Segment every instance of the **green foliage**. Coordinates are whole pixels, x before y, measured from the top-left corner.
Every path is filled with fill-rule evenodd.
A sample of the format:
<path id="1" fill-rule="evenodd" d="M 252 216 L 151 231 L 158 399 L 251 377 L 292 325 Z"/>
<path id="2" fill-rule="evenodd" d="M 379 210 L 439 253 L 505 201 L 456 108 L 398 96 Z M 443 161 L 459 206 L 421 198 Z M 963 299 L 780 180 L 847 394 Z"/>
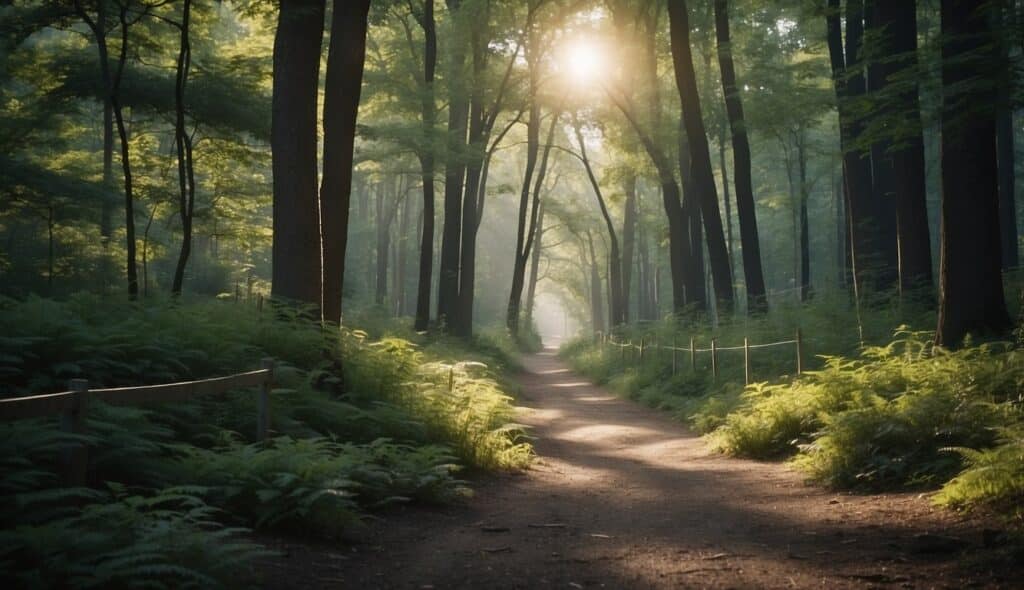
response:
<path id="1" fill-rule="evenodd" d="M 978 506 L 993 508 L 1021 523 L 1024 519 L 1024 423 L 1020 422 L 998 429 L 997 444 L 991 448 L 980 450 L 961 448 L 949 449 L 962 457 L 967 468 L 947 483 L 935 498 L 939 504 L 956 508 L 967 508 Z"/>
<path id="2" fill-rule="evenodd" d="M 0 558 L 20 585 L 118 586 L 159 580 L 169 587 L 240 585 L 249 560 L 261 554 L 257 547 L 237 541 L 238 527 L 287 530 L 333 537 L 358 524 L 369 511 L 394 502 L 448 502 L 466 495 L 466 485 L 454 476 L 460 465 L 490 469 L 525 467 L 532 454 L 521 427 L 512 422 L 514 408 L 495 371 L 479 361 L 455 362 L 450 355 L 478 358 L 499 369 L 509 362 L 495 343 L 474 354 L 414 335 L 418 344 L 394 335 L 372 342 L 364 331 L 321 329 L 298 309 L 282 307 L 259 314 L 249 305 L 212 300 L 129 303 L 83 295 L 61 302 L 39 298 L 0 300 L 0 366 L 8 396 L 62 390 L 67 378 L 87 378 L 92 386 L 121 386 L 195 379 L 254 369 L 265 356 L 277 359 L 271 406 L 273 440 L 255 442 L 256 401 L 251 389 L 177 403 L 130 407 L 89 404 L 87 436 L 61 435 L 54 419 L 2 423 L 0 504 L 5 530 Z M 89 445 L 91 488 L 61 489 L 57 463 L 64 446 L 73 440 Z M 72 548 L 75 539 L 98 537 L 92 548 Z"/>

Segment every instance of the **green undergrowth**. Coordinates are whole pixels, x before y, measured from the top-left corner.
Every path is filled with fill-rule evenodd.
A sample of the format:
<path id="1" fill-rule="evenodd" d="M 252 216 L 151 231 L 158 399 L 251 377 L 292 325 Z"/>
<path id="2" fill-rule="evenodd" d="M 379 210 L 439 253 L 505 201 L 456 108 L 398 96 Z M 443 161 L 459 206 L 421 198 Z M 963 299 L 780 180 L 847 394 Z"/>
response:
<path id="1" fill-rule="evenodd" d="M 89 447 L 88 488 L 62 488 L 59 459 L 70 438 L 59 430 L 57 418 L 1 423 L 0 461 L 2 465 L 0 559 L 3 575 L 19 587 L 90 586 L 216 587 L 255 584 L 251 563 L 267 553 L 246 535 L 252 528 L 329 537 L 358 535 L 360 523 L 374 510 L 400 502 L 451 502 L 469 493 L 464 470 L 523 468 L 532 457 L 523 427 L 514 423 L 514 401 L 502 374 L 515 364 L 514 346 L 495 334 L 482 336 L 473 345 L 401 331 L 397 323 L 369 322 L 372 331 L 323 329 L 290 307 L 258 314 L 252 306 L 214 299 L 130 304 L 80 295 L 62 302 L 37 298 L 0 301 L 0 395 L 7 397 L 65 390 L 68 378 L 86 378 L 92 388 L 151 384 L 206 378 L 259 368 L 261 357 L 275 359 L 275 387 L 271 396 L 271 440 L 256 441 L 256 397 L 251 389 L 179 403 L 136 406 L 89 405 L 87 434 L 76 439 Z"/>
<path id="2" fill-rule="evenodd" d="M 713 379 L 709 353 L 698 354 L 694 370 L 688 353 L 678 352 L 673 373 L 671 353 L 650 345 L 674 341 L 684 349 L 693 335 L 698 348 L 708 348 L 711 337 L 722 347 L 741 345 L 746 334 L 752 345 L 794 338 L 796 318 L 783 309 L 778 315 L 708 330 L 662 322 L 638 327 L 616 335 L 618 341 L 646 342 L 643 361 L 637 351 L 598 345 L 593 338 L 575 340 L 560 352 L 575 368 L 629 398 L 668 411 L 707 437 L 715 448 L 728 454 L 767 460 L 788 459 L 814 481 L 831 487 L 869 491 L 888 489 L 938 489 L 935 502 L 957 509 L 988 508 L 1022 524 L 1024 499 L 1024 349 L 1014 342 L 980 343 L 949 351 L 932 347 L 933 334 L 901 327 L 880 346 L 858 346 L 859 334 L 851 334 L 842 315 L 817 305 L 806 307 L 800 317 L 805 346 L 803 375 L 796 375 L 794 346 L 750 350 L 755 382 L 744 387 L 743 352 L 719 351 L 719 379 Z M 871 312 L 866 332 L 877 342 L 882 324 L 902 316 L 894 312 Z"/>

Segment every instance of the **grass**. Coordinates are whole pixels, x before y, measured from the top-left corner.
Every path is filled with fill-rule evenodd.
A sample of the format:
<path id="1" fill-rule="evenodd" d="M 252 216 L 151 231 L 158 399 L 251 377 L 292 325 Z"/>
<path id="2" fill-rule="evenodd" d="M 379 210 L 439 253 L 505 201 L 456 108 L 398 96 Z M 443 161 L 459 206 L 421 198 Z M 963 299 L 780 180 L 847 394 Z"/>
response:
<path id="1" fill-rule="evenodd" d="M 248 390 L 181 403 L 122 408 L 91 403 L 88 416 L 89 488 L 61 488 L 58 459 L 69 438 L 58 430 L 56 418 L 0 424 L 4 483 L 0 486 L 2 579 L 19 587 L 151 585 L 173 587 L 233 587 L 253 582 L 252 562 L 265 552 L 247 540 L 246 531 L 256 528 L 326 536 L 355 535 L 367 513 L 396 502 L 450 502 L 469 493 L 458 472 L 467 469 L 518 469 L 533 457 L 523 428 L 512 421 L 515 404 L 501 373 L 514 363 L 514 345 L 490 334 L 473 346 L 401 331 L 394 322 L 369 322 L 368 330 L 324 330 L 290 307 L 258 314 L 251 306 L 216 300 L 196 300 L 123 303 L 82 295 L 61 302 L 39 298 L 0 300 L 0 377 L 6 397 L 63 390 L 68 378 L 87 378 L 92 387 L 115 387 L 205 378 L 254 369 L 263 356 L 277 360 L 271 406 L 273 440 L 257 443 L 255 398 Z"/>

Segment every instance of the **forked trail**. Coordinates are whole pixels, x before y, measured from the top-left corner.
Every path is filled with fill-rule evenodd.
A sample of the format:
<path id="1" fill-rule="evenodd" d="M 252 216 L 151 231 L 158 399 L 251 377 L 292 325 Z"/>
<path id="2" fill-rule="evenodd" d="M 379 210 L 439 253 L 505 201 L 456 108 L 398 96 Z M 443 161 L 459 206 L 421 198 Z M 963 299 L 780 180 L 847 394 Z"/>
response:
<path id="1" fill-rule="evenodd" d="M 732 459 L 708 452 L 705 442 L 666 415 L 620 399 L 569 371 L 551 350 L 524 360 L 521 422 L 532 426 L 539 458 L 527 473 L 486 478 L 477 484 L 477 495 L 465 504 L 441 509 L 400 509 L 384 515 L 353 545 L 280 544 L 286 556 L 267 564 L 267 586 L 358 588 L 793 588 L 916 588 L 1013 587 L 1020 581 L 969 564 L 969 555 L 982 546 L 983 531 L 958 517 L 934 508 L 919 494 L 868 496 L 838 494 L 803 484 L 802 477 L 784 465 Z"/>

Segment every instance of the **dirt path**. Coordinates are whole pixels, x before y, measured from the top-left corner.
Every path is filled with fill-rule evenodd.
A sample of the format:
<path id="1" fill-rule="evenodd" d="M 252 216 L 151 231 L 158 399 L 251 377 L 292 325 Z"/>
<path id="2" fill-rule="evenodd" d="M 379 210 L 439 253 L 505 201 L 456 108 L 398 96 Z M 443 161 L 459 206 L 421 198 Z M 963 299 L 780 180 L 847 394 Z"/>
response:
<path id="1" fill-rule="evenodd" d="M 655 588 L 730 587 L 735 588 L 850 587 L 920 588 L 1019 587 L 1020 579 L 966 565 L 965 557 L 981 546 L 983 534 L 976 525 L 930 507 L 926 498 L 913 494 L 874 496 L 840 495 L 804 485 L 800 476 L 783 465 L 731 459 L 709 453 L 704 442 L 667 416 L 620 399 L 568 371 L 551 351 L 525 358 L 522 404 L 528 407 L 520 420 L 533 427 L 539 459 L 525 474 L 490 477 L 478 484 L 476 497 L 464 505 L 431 510 L 408 508 L 382 516 L 359 544 L 334 546 L 281 543 L 286 556 L 267 566 L 268 585 L 275 587 L 393 588 Z"/>

